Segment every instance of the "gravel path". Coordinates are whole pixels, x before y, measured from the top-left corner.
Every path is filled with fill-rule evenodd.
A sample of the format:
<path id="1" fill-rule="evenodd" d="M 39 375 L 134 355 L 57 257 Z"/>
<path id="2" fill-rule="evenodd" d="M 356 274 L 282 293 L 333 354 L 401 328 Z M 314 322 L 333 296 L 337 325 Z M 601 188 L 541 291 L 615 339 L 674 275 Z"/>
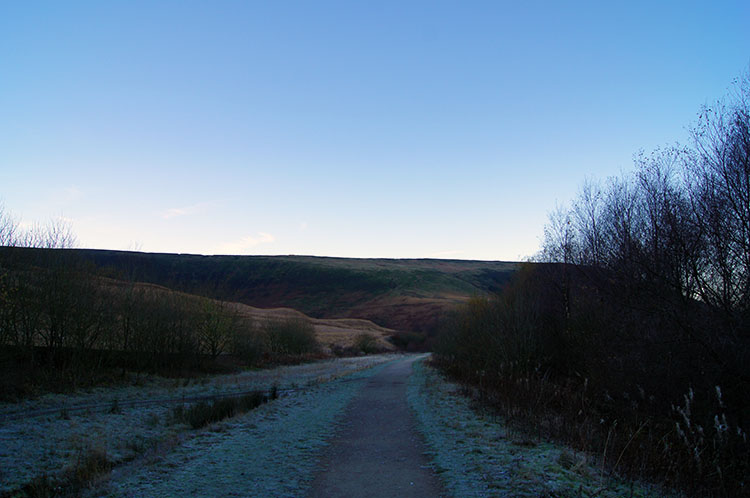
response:
<path id="1" fill-rule="evenodd" d="M 414 419 L 407 402 L 407 381 L 412 371 L 412 364 L 418 357 L 410 357 L 388 365 L 375 375 L 371 377 L 350 404 L 340 428 L 321 460 L 320 469 L 313 482 L 309 494 L 313 498 L 338 497 L 377 497 L 388 496 L 411 497 L 435 497 L 443 495 L 440 482 L 431 470 L 426 454 L 427 450 L 416 428 Z"/>

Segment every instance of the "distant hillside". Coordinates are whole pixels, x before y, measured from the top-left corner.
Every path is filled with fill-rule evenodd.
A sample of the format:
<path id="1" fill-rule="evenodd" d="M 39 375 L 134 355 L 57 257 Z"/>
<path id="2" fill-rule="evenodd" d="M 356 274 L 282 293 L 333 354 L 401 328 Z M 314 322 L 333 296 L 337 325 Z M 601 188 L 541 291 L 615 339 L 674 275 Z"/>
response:
<path id="1" fill-rule="evenodd" d="M 404 331 L 430 331 L 443 313 L 474 295 L 497 291 L 506 283 L 517 267 L 518 263 L 427 259 L 358 259 L 299 256 L 208 256 L 96 250 L 65 250 L 67 254 L 84 258 L 97 267 L 100 274 L 114 278 L 151 283 L 198 295 L 237 302 L 260 308 L 292 308 L 315 318 L 356 318 L 369 319 L 381 326 Z M 33 257 L 35 249 L 13 249 L 22 257 Z"/>
<path id="2" fill-rule="evenodd" d="M 379 348 L 386 351 L 394 349 L 394 345 L 387 340 L 395 331 L 375 324 L 370 321 L 361 319 L 330 319 L 312 318 L 296 310 L 288 308 L 258 308 L 241 303 L 229 302 L 226 305 L 240 317 L 249 319 L 257 326 L 261 327 L 270 322 L 280 322 L 297 319 L 309 321 L 315 330 L 316 338 L 327 351 L 336 347 L 343 348 L 354 348 L 355 340 L 360 334 L 368 334 L 374 337 Z M 152 295 L 177 295 L 182 298 L 196 302 L 195 306 L 200 308 L 200 301 L 205 299 L 191 294 L 178 292 L 162 286 L 146 283 L 137 283 L 134 288 L 148 291 Z M 120 294 L 130 285 L 119 280 L 101 279 L 101 284 Z"/>
<path id="3" fill-rule="evenodd" d="M 350 318 L 328 319 L 310 318 L 295 310 L 287 308 L 257 308 L 239 303 L 230 304 L 240 316 L 252 319 L 255 324 L 262 325 L 268 322 L 296 319 L 309 320 L 315 330 L 317 340 L 327 349 L 340 348 L 350 348 L 355 347 L 355 341 L 360 334 L 369 334 L 375 338 L 378 348 L 388 351 L 396 349 L 387 339 L 396 331 L 387 328 L 381 327 L 368 320 Z"/>

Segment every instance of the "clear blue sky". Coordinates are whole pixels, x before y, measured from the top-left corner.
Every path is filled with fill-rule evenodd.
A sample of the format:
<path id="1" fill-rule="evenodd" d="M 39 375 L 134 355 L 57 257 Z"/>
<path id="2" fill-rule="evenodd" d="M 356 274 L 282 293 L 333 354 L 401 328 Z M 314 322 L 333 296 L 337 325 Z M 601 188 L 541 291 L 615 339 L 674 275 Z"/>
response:
<path id="1" fill-rule="evenodd" d="M 724 95 L 732 80 L 750 66 L 750 1 L 605 2 L 267 1 L 176 1 L 0 2 L 0 200 L 25 224 L 61 216 L 70 220 L 82 247 L 189 253 L 286 254 L 363 257 L 438 257 L 519 260 L 536 252 L 548 211 L 572 198 L 585 177 L 605 178 L 631 169 L 634 152 L 689 139 L 687 129 L 702 105 Z"/>

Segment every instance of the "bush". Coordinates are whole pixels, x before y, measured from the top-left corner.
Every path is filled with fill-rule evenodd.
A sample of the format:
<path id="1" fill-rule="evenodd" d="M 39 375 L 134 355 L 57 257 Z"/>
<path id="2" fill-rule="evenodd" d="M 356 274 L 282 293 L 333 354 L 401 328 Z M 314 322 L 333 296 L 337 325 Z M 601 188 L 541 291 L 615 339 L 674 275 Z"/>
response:
<path id="1" fill-rule="evenodd" d="M 319 344 L 315 335 L 315 330 L 313 326 L 309 321 L 299 318 L 294 318 L 281 321 L 273 321 L 266 324 L 264 328 L 266 343 L 269 351 L 275 355 L 300 355 L 317 352 L 319 349 Z"/>
<path id="2" fill-rule="evenodd" d="M 231 340 L 231 349 L 233 354 L 243 363 L 247 365 L 257 365 L 268 351 L 263 333 L 255 325 L 249 318 L 243 320 L 239 320 Z"/>
<path id="3" fill-rule="evenodd" d="M 361 333 L 355 338 L 354 343 L 354 348 L 361 352 L 365 354 L 371 354 L 379 352 L 381 348 L 378 344 L 376 337 L 371 334 L 367 333 Z"/>
<path id="4" fill-rule="evenodd" d="M 426 333 L 420 332 L 405 332 L 399 331 L 389 338 L 390 342 L 399 348 L 410 352 L 425 351 L 429 350 L 429 339 Z"/>

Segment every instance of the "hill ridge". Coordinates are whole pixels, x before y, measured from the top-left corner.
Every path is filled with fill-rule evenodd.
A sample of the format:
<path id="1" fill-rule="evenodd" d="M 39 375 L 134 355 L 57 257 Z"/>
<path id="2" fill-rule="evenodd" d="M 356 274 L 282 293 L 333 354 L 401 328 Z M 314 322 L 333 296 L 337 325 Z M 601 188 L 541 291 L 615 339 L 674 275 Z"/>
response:
<path id="1" fill-rule="evenodd" d="M 87 249 L 65 249 L 60 252 L 70 257 L 81 258 L 95 267 L 98 274 L 118 279 L 156 284 L 175 290 L 217 299 L 236 302 L 259 308 L 287 307 L 315 318 L 360 318 L 370 320 L 381 326 L 402 331 L 429 332 L 435 328 L 443 315 L 472 296 L 499 291 L 520 265 L 514 262 L 421 258 L 352 258 L 321 256 L 204 255 Z M 33 258 L 41 249 L 2 248 L 17 250 L 19 257 Z"/>

